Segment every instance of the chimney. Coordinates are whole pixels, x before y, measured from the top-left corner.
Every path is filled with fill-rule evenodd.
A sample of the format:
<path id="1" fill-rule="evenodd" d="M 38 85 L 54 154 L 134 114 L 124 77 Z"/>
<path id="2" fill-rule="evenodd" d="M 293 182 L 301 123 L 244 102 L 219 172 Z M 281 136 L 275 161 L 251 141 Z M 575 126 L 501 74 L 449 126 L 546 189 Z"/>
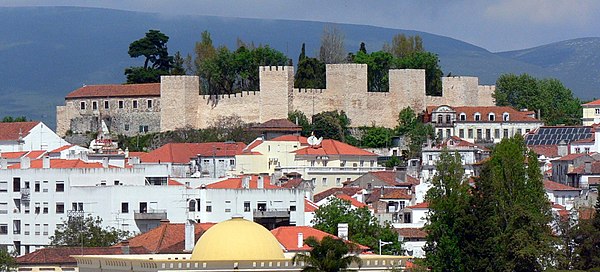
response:
<path id="1" fill-rule="evenodd" d="M 259 175 L 257 179 L 257 188 L 259 189 L 263 189 L 264 187 L 264 180 L 263 176 L 261 176 Z"/>
<path id="2" fill-rule="evenodd" d="M 247 189 L 249 188 L 250 176 L 243 176 L 242 179 L 242 188 Z"/>
<path id="3" fill-rule="evenodd" d="M 109 162 L 109 158 L 107 157 L 103 157 L 102 163 L 102 167 L 104 168 L 108 168 Z"/>
<path id="4" fill-rule="evenodd" d="M 303 233 L 301 232 L 299 232 L 297 238 L 297 246 L 298 248 L 302 248 L 304 243 Z"/>
<path id="5" fill-rule="evenodd" d="M 558 156 L 561 157 L 566 156 L 568 153 L 568 146 L 564 140 L 561 140 L 558 145 L 557 150 Z"/>
<path id="6" fill-rule="evenodd" d="M 43 164 L 42 168 L 46 169 L 50 168 L 50 160 L 49 156 L 44 156 L 42 160 Z"/>
<path id="7" fill-rule="evenodd" d="M 168 219 L 162 219 L 158 222 L 160 222 L 160 226 L 161 225 L 169 224 L 170 222 L 170 220 Z"/>
<path id="8" fill-rule="evenodd" d="M 193 250 L 195 242 L 195 229 L 194 222 L 195 221 L 187 219 L 185 225 L 185 244 L 184 251 L 189 252 Z"/>
<path id="9" fill-rule="evenodd" d="M 30 167 L 30 158 L 28 157 L 21 157 L 21 169 L 29 169 Z"/>
<path id="10" fill-rule="evenodd" d="M 337 236 L 342 239 L 344 240 L 348 240 L 348 224 L 346 223 L 338 223 L 338 232 Z"/>
<path id="11" fill-rule="evenodd" d="M 129 241 L 127 240 L 123 240 L 121 243 L 121 248 L 122 254 L 124 254 L 125 255 L 130 254 L 130 250 Z"/>
<path id="12" fill-rule="evenodd" d="M 585 162 L 584 171 L 585 174 L 588 174 L 592 172 L 592 162 Z"/>

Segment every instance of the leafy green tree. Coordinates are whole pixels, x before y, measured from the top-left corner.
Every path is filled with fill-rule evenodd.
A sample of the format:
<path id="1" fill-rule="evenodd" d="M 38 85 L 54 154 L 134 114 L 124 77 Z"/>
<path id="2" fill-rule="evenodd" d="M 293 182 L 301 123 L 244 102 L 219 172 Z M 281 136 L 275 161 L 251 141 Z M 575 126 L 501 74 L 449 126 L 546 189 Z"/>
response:
<path id="1" fill-rule="evenodd" d="M 305 51 L 305 45 L 303 42 L 302 46 L 301 53 L 298 60 L 298 66 L 295 77 L 294 86 L 296 88 L 310 88 L 321 89 L 326 87 L 325 70 L 325 63 L 315 58 L 311 58 L 306 56 Z"/>
<path id="2" fill-rule="evenodd" d="M 469 216 L 469 201 L 470 195 L 468 182 L 464 179 L 464 171 L 461 160 L 461 156 L 456 152 L 453 154 L 448 152 L 448 150 L 443 150 L 436 164 L 436 174 L 432 180 L 432 186 L 428 191 L 426 195 L 426 200 L 429 204 L 428 222 L 425 227 L 427 234 L 427 242 L 425 248 L 427 265 L 431 267 L 433 271 L 464 271 L 468 268 L 465 265 L 465 255 L 461 248 L 466 237 L 462 235 L 465 229 L 470 227 L 465 219 Z"/>
<path id="3" fill-rule="evenodd" d="M 439 59 L 437 55 L 433 53 L 421 51 L 416 51 L 405 56 L 401 58 L 397 59 L 397 63 L 394 67 L 401 69 L 425 69 L 425 76 L 426 94 L 433 96 L 442 96 L 442 86 L 441 77 L 444 75 L 439 64 Z"/>
<path id="4" fill-rule="evenodd" d="M 362 51 L 358 51 L 354 57 L 354 62 L 357 63 L 367 64 L 368 91 L 376 92 L 385 92 L 389 91 L 389 69 L 394 68 L 394 57 L 389 53 L 381 51 L 373 52 L 370 55 Z"/>
<path id="5" fill-rule="evenodd" d="M 8 250 L 4 249 L 0 249 L 0 271 L 3 272 L 16 271 L 17 265 L 15 258 L 15 254 L 8 251 Z"/>
<path id="6" fill-rule="evenodd" d="M 351 252 L 355 250 L 355 246 L 347 243 L 340 239 L 336 239 L 326 235 L 321 241 L 317 241 L 314 237 L 305 238 L 305 243 L 312 248 L 309 254 L 303 253 L 298 253 L 293 257 L 292 262 L 297 263 L 302 262 L 306 264 L 302 271 L 327 272 L 331 272 L 344 271 L 354 263 L 358 264 L 359 268 L 362 264 L 362 260 Z"/>
<path id="7" fill-rule="evenodd" d="M 402 165 L 401 164 L 401 160 L 396 155 L 392 155 L 390 159 L 385 162 L 385 167 L 389 169 L 393 169 L 394 167 Z"/>
<path id="8" fill-rule="evenodd" d="M 347 139 L 350 133 L 349 134 L 350 119 L 346 115 L 344 111 L 338 112 L 337 110 L 335 111 L 322 112 L 317 114 L 312 117 L 312 126 L 316 136 L 346 142 Z"/>
<path id="9" fill-rule="evenodd" d="M 325 63 L 330 64 L 343 63 L 346 58 L 346 54 L 345 47 L 344 43 L 345 37 L 344 33 L 338 27 L 329 25 L 325 26 L 321 38 L 321 42 L 319 54 L 319 60 Z"/>
<path id="10" fill-rule="evenodd" d="M 595 268 L 600 268 L 600 199 L 599 197 L 594 207 L 595 213 L 591 219 L 580 219 L 574 236 L 575 248 L 575 259 L 573 265 L 575 268 L 585 270 Z"/>
<path id="11" fill-rule="evenodd" d="M 406 137 L 407 139 L 409 151 L 407 155 L 408 158 L 412 158 L 419 157 L 423 146 L 427 141 L 429 139 L 435 139 L 435 132 L 432 126 L 428 124 L 424 124 L 421 119 L 409 106 L 400 111 L 398 119 L 398 124 L 395 129 L 397 135 Z"/>
<path id="12" fill-rule="evenodd" d="M 296 110 L 289 113 L 288 114 L 288 120 L 302 127 L 302 130 L 301 135 L 307 137 L 311 135 L 312 130 L 312 126 L 309 120 L 304 113 L 298 110 Z"/>
<path id="13" fill-rule="evenodd" d="M 85 216 L 72 216 L 65 220 L 64 220 L 62 225 L 55 230 L 54 235 L 50 237 L 50 246 L 73 246 L 96 247 L 105 247 L 113 245 L 122 240 L 127 238 L 131 235 L 128 231 L 124 231 L 113 228 L 102 228 L 102 219 L 99 217 Z"/>
<path id="14" fill-rule="evenodd" d="M 383 47 L 383 51 L 390 53 L 396 58 L 402 58 L 411 54 L 415 52 L 422 52 L 424 51 L 422 39 L 419 35 L 411 36 L 407 36 L 403 34 L 396 34 L 393 38 L 391 44 L 385 43 Z"/>
<path id="15" fill-rule="evenodd" d="M 130 67 L 125 69 L 125 74 L 127 77 L 127 83 L 137 83 L 160 82 L 160 76 L 169 74 L 173 64 L 173 57 L 168 54 L 167 44 L 169 37 L 157 30 L 150 30 L 146 33 L 145 37 L 135 41 L 130 44 L 128 53 L 133 58 L 135 58 L 143 56 L 145 58 L 143 67 Z"/>
<path id="16" fill-rule="evenodd" d="M 383 225 L 379 224 L 377 220 L 366 207 L 356 209 L 352 207 L 349 201 L 335 198 L 328 203 L 320 207 L 315 212 L 315 216 L 312 222 L 315 228 L 326 232 L 335 235 L 337 234 L 337 228 L 339 223 L 347 223 L 349 228 L 349 240 L 369 247 L 375 250 L 379 245 L 379 240 L 388 242 L 392 242 L 392 244 L 384 246 L 381 251 L 385 254 L 399 254 L 401 251 L 401 244 L 398 240 L 398 234 L 394 231 L 393 227 L 387 224 Z"/>
<path id="17" fill-rule="evenodd" d="M 24 116 L 15 117 L 9 116 L 5 116 L 2 120 L 1 122 L 3 123 L 18 122 L 25 122 L 30 121 Z"/>
<path id="18" fill-rule="evenodd" d="M 525 108 L 536 111 L 540 111 L 542 120 L 548 125 L 566 124 L 567 125 L 575 125 L 579 124 L 582 116 L 581 101 L 573 95 L 572 91 L 567 88 L 559 81 L 555 79 L 537 79 L 527 74 L 516 75 L 512 74 L 504 74 L 499 77 L 496 83 L 496 89 L 493 95 L 497 106 L 510 106 L 517 109 L 521 109 Z"/>
<path id="19" fill-rule="evenodd" d="M 374 148 L 389 147 L 391 143 L 392 138 L 394 135 L 393 130 L 388 128 L 377 126 L 373 126 L 369 127 L 361 127 L 363 134 L 360 141 L 360 146 L 365 147 Z"/>
<path id="20" fill-rule="evenodd" d="M 196 42 L 194 50 L 195 54 L 194 62 L 196 74 L 200 79 L 201 88 L 201 92 L 205 94 L 212 94 L 213 89 L 212 88 L 212 76 L 211 72 L 213 71 L 210 61 L 216 57 L 217 53 L 216 49 L 214 46 L 209 32 L 205 30 L 201 34 L 201 42 Z"/>

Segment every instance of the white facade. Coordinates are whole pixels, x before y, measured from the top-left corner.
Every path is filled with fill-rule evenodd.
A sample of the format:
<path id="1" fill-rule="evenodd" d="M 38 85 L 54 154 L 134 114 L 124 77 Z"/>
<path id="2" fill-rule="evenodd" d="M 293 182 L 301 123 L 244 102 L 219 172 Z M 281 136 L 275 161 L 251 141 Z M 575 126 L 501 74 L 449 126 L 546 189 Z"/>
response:
<path id="1" fill-rule="evenodd" d="M 47 150 L 45 151 L 53 150 L 62 146 L 70 144 L 61 138 L 53 131 L 40 121 L 30 131 L 22 131 L 22 142 L 19 143 L 18 139 L 0 141 L 0 152 L 30 151 L 33 150 Z"/>

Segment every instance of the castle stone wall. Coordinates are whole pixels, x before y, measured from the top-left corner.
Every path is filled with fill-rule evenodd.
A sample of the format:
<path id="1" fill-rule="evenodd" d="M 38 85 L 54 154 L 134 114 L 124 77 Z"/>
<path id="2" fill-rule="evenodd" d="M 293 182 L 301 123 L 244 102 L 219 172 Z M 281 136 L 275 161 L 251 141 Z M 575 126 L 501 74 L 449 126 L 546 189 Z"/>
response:
<path id="1" fill-rule="evenodd" d="M 173 130 L 177 128 L 190 127 L 198 127 L 198 107 L 200 99 L 199 90 L 199 78 L 196 76 L 161 76 L 161 100 L 163 104 L 160 114 L 160 118 L 161 126 L 160 131 L 164 131 Z"/>
<path id="2" fill-rule="evenodd" d="M 211 125 L 216 120 L 222 117 L 234 116 L 239 116 L 244 122 L 251 123 L 258 123 L 260 120 L 260 102 L 261 104 L 260 92 L 244 92 L 230 95 L 208 96 L 202 96 L 197 105 L 198 119 L 197 128 L 205 128 Z"/>

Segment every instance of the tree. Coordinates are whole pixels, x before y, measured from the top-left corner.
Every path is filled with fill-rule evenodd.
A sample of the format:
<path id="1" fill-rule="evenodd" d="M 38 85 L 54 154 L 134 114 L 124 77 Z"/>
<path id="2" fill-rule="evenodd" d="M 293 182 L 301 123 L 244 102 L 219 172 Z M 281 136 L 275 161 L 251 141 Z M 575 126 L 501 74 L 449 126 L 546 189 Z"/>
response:
<path id="1" fill-rule="evenodd" d="M 177 51 L 174 56 L 173 60 L 173 64 L 170 75 L 184 75 L 186 74 L 186 70 L 184 67 L 186 61 L 187 60 L 182 57 L 180 52 L 178 51 Z"/>
<path id="2" fill-rule="evenodd" d="M 350 120 L 346 115 L 344 111 L 338 112 L 337 110 L 335 111 L 322 112 L 317 114 L 312 117 L 312 126 L 316 136 L 321 136 L 324 138 L 332 139 L 344 142 L 349 138 L 350 134 L 349 132 Z"/>
<path id="3" fill-rule="evenodd" d="M 130 67 L 125 69 L 125 74 L 127 77 L 127 83 L 139 83 L 160 82 L 160 76 L 169 74 L 173 64 L 173 57 L 168 55 L 167 44 L 169 37 L 157 30 L 150 30 L 146 33 L 145 37 L 135 41 L 130 44 L 128 53 L 133 59 L 141 56 L 145 57 L 144 63 L 143 67 Z"/>
<path id="4" fill-rule="evenodd" d="M 401 251 L 401 244 L 398 240 L 398 235 L 389 224 L 380 225 L 377 220 L 366 207 L 360 208 L 353 208 L 349 201 L 335 198 L 328 203 L 320 207 L 315 212 L 315 216 L 312 222 L 315 228 L 331 234 L 336 235 L 337 229 L 339 223 L 347 223 L 349 228 L 349 240 L 369 247 L 373 249 L 378 248 L 380 240 L 393 243 L 382 248 L 383 254 L 399 254 Z"/>
<path id="5" fill-rule="evenodd" d="M 296 72 L 294 84 L 294 88 L 306 88 L 321 89 L 326 87 L 325 78 L 325 63 L 315 58 L 306 57 L 305 50 L 305 45 L 303 42 L 302 46 L 301 53 L 298 60 L 298 68 Z"/>
<path id="6" fill-rule="evenodd" d="M 357 63 L 367 64 L 368 90 L 375 92 L 387 92 L 389 89 L 389 69 L 394 68 L 394 60 L 393 56 L 389 53 L 381 51 L 373 52 L 369 55 L 361 50 L 354 55 L 354 62 Z"/>
<path id="7" fill-rule="evenodd" d="M 343 63 L 346 57 L 346 52 L 344 43 L 345 37 L 344 33 L 337 27 L 329 25 L 325 26 L 321 38 L 321 42 L 319 56 L 319 60 L 325 63 L 330 64 Z"/>
<path id="8" fill-rule="evenodd" d="M 408 140 L 409 153 L 407 155 L 408 158 L 412 158 L 419 157 L 424 143 L 426 143 L 428 139 L 434 139 L 435 135 L 433 127 L 428 124 L 424 124 L 414 111 L 409 106 L 400 111 L 398 118 L 398 124 L 395 129 L 397 135 L 406 137 Z"/>
<path id="9" fill-rule="evenodd" d="M 302 127 L 302 130 L 301 135 L 307 137 L 311 135 L 312 130 L 312 126 L 309 120 L 304 113 L 298 110 L 296 110 L 289 113 L 288 114 L 288 120 Z"/>
<path id="10" fill-rule="evenodd" d="M 3 123 L 18 122 L 25 122 L 30 121 L 24 116 L 15 117 L 9 116 L 5 116 L 2 120 L 1 122 Z"/>
<path id="11" fill-rule="evenodd" d="M 453 154 L 448 152 L 448 150 L 443 150 L 436 164 L 436 173 L 432 181 L 432 187 L 427 191 L 426 200 L 429 204 L 428 222 L 424 228 L 427 233 L 427 242 L 425 247 L 426 257 L 426 263 L 431 267 L 433 271 L 464 271 L 468 268 L 465 265 L 465 255 L 461 248 L 462 244 L 467 237 L 463 237 L 464 230 L 470 227 L 467 222 L 470 193 L 468 184 L 464 177 L 464 171 L 461 160 L 461 156 L 456 152 Z"/>
<path id="12" fill-rule="evenodd" d="M 594 208 L 594 216 L 590 219 L 580 219 L 574 234 L 575 249 L 574 252 L 575 257 L 573 266 L 578 269 L 586 270 L 600 267 L 600 198 L 598 198 Z"/>
<path id="13" fill-rule="evenodd" d="M 199 77 L 201 86 L 202 93 L 207 94 L 212 94 L 211 90 L 212 86 L 212 70 L 209 61 L 216 57 L 217 52 L 214 46 L 209 32 L 205 30 L 201 34 L 201 42 L 196 42 L 194 50 L 195 52 L 195 56 L 194 61 L 196 73 Z"/>
<path id="14" fill-rule="evenodd" d="M 16 271 L 17 266 L 14 253 L 12 253 L 5 249 L 0 249 L 0 271 L 3 272 Z"/>
<path id="15" fill-rule="evenodd" d="M 441 78 L 443 73 L 439 64 L 439 59 L 437 55 L 429 52 L 421 51 L 416 51 L 398 59 L 395 67 L 399 69 L 425 69 L 425 76 L 426 94 L 432 96 L 442 96 L 442 85 Z"/>
<path id="16" fill-rule="evenodd" d="M 102 228 L 102 219 L 99 217 L 85 216 L 72 216 L 65 220 L 64 220 L 62 225 L 55 230 L 54 235 L 50 237 L 50 246 L 73 246 L 96 247 L 105 247 L 113 245 L 122 240 L 127 239 L 130 235 L 129 231 L 124 231 L 113 228 Z"/>
<path id="17" fill-rule="evenodd" d="M 567 125 L 575 125 L 579 124 L 582 116 L 581 101 L 573 95 L 572 91 L 567 88 L 559 81 L 555 79 L 537 79 L 527 74 L 516 75 L 512 74 L 504 74 L 499 77 L 496 83 L 496 89 L 493 95 L 497 106 L 510 106 L 517 109 L 526 109 L 541 112 L 541 119 L 548 125 L 566 124 Z"/>
<path id="18" fill-rule="evenodd" d="M 388 147 L 390 146 L 393 135 L 393 130 L 388 128 L 377 126 L 373 126 L 369 127 L 361 127 L 363 134 L 360 141 L 360 146 L 363 147 L 375 148 Z"/>
<path id="19" fill-rule="evenodd" d="M 326 235 L 321 241 L 317 241 L 314 237 L 310 237 L 304 240 L 307 245 L 311 248 L 310 254 L 298 253 L 293 257 L 292 262 L 296 263 L 300 262 L 304 262 L 305 266 L 301 271 L 330 272 L 345 271 L 352 263 L 356 263 L 359 267 L 362 265 L 362 261 L 358 256 L 351 254 L 356 247 L 352 244 L 347 243 L 340 239 L 336 239 Z"/>
<path id="20" fill-rule="evenodd" d="M 411 36 L 406 36 L 403 34 L 396 34 L 393 38 L 391 44 L 385 43 L 383 47 L 383 51 L 390 53 L 396 58 L 402 58 L 416 52 L 424 52 L 422 39 L 419 35 Z"/>

